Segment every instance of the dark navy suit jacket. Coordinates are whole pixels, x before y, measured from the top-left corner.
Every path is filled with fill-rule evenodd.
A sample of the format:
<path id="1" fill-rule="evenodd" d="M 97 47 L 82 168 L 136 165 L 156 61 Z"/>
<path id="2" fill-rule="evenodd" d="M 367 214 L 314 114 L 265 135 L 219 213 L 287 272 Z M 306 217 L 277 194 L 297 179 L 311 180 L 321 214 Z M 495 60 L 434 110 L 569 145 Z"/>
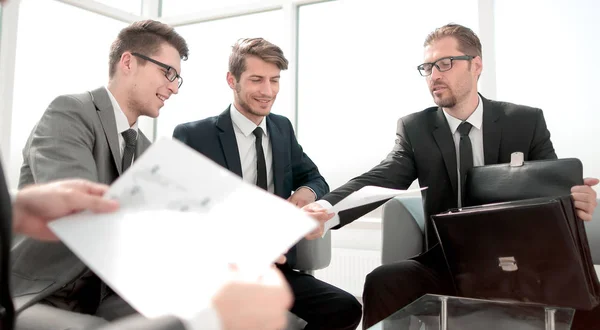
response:
<path id="1" fill-rule="evenodd" d="M 293 191 L 302 186 L 310 187 L 317 195 L 317 200 L 329 192 L 329 186 L 319 172 L 317 167 L 303 151 L 296 139 L 291 123 L 286 117 L 274 114 L 270 114 L 266 117 L 268 134 L 272 148 L 274 190 L 274 194 L 282 198 L 287 199 Z M 240 158 L 229 107 L 218 116 L 211 117 L 201 120 L 178 125 L 174 130 L 173 137 L 179 140 L 241 177 L 242 171 Z M 293 267 L 296 259 L 296 250 L 294 245 L 287 254 L 288 263 Z"/>

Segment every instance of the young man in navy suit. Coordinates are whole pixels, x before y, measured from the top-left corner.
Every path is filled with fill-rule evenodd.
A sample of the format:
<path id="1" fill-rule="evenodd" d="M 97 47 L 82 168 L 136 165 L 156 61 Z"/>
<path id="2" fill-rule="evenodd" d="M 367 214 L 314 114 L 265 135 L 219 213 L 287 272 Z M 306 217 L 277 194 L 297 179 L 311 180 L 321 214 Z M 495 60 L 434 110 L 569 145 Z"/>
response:
<path id="1" fill-rule="evenodd" d="M 279 47 L 261 38 L 239 40 L 234 46 L 230 56 L 227 82 L 233 92 L 234 102 L 218 116 L 179 125 L 175 128 L 173 136 L 239 176 L 245 181 L 258 186 L 301 207 L 313 202 L 329 192 L 329 187 L 315 165 L 298 144 L 290 121 L 285 117 L 270 112 L 279 90 L 280 71 L 287 69 L 288 62 Z M 291 287 L 296 300 L 290 311 L 309 323 L 305 329 L 355 329 L 361 320 L 361 305 L 353 296 L 342 290 L 308 275 L 293 270 L 296 255 L 294 246 L 286 255 L 287 261 L 278 265 Z M 308 234 L 307 239 L 313 239 L 319 236 Z"/>

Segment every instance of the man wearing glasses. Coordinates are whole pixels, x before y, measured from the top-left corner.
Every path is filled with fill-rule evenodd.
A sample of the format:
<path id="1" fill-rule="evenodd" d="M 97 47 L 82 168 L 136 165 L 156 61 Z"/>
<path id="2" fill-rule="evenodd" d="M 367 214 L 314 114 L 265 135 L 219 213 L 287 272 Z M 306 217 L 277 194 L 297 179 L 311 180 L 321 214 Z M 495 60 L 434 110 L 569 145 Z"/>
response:
<path id="1" fill-rule="evenodd" d="M 109 55 L 109 84 L 89 92 L 60 96 L 53 100 L 33 130 L 23 150 L 23 163 L 20 174 L 19 187 L 67 178 L 79 178 L 109 185 L 131 165 L 134 160 L 150 146 L 150 141 L 138 128 L 139 116 L 157 117 L 166 100 L 173 94 L 177 94 L 182 82 L 180 75 L 181 61 L 187 59 L 188 47 L 185 40 L 169 26 L 156 21 L 148 20 L 135 23 L 121 30 L 111 47 Z M 14 247 L 12 253 L 12 286 L 15 308 L 20 313 L 17 322 L 17 329 L 60 329 L 72 327 L 76 329 L 98 325 L 136 312 L 97 277 L 62 243 L 50 243 L 27 239 Z"/>
<path id="2" fill-rule="evenodd" d="M 401 118 L 398 122 L 395 145 L 387 158 L 368 172 L 352 180 L 304 208 L 323 223 L 330 217 L 325 210 L 353 192 L 367 185 L 372 185 L 400 189 L 407 189 L 416 178 L 421 187 L 428 187 L 424 204 L 426 224 L 425 228 L 427 249 L 432 247 L 438 242 L 428 216 L 461 206 L 462 192 L 461 188 L 468 169 L 473 166 L 510 162 L 510 152 L 523 151 L 526 160 L 557 159 L 541 109 L 489 100 L 480 95 L 477 90 L 477 83 L 483 67 L 481 45 L 478 37 L 468 28 L 453 23 L 439 28 L 429 34 L 425 41 L 424 62 L 416 68 L 425 79 L 436 106 Z M 377 323 L 426 293 L 443 294 L 453 294 L 452 286 L 439 249 L 433 249 L 412 259 L 379 267 L 367 276 L 363 292 L 364 308 L 363 327 L 367 328 Z M 598 179 L 585 179 L 585 185 L 573 187 L 572 193 L 579 218 L 590 221 L 596 205 L 596 192 L 590 187 L 598 183 Z M 339 224 L 336 228 L 340 228 L 379 206 L 381 202 L 339 213 Z"/>

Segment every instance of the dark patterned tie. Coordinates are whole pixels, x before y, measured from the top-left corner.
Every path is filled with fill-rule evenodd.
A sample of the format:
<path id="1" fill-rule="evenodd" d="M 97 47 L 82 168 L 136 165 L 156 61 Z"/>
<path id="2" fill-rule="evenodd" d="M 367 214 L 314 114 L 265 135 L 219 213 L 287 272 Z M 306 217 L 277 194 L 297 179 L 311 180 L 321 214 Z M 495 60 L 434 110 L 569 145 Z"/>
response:
<path id="1" fill-rule="evenodd" d="M 130 167 L 132 163 L 136 148 L 137 140 L 137 131 L 133 129 L 129 129 L 121 133 L 125 141 L 125 147 L 123 152 L 122 163 L 122 173 L 126 171 Z"/>
<path id="2" fill-rule="evenodd" d="M 262 128 L 258 127 L 252 132 L 256 137 L 255 141 L 255 145 L 257 158 L 257 178 L 256 185 L 262 189 L 267 190 L 267 177 L 266 164 L 264 152 L 262 146 L 262 138 L 263 132 Z"/>
<path id="3" fill-rule="evenodd" d="M 473 125 L 465 121 L 460 124 L 457 129 L 460 134 L 459 150 L 460 160 L 460 181 L 461 201 L 460 205 L 464 204 L 465 190 L 465 185 L 467 173 L 473 166 L 473 156 L 472 147 L 470 139 L 468 135 Z"/>

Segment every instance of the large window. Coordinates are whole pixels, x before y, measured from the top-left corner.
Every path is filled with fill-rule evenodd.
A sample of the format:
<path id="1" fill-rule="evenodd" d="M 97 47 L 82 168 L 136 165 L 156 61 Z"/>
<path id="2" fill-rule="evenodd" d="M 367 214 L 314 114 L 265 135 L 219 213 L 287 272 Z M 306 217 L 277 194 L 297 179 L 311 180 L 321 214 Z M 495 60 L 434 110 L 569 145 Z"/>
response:
<path id="1" fill-rule="evenodd" d="M 204 0 L 167 0 L 162 2 L 162 16 L 168 17 L 169 16 L 179 16 L 200 13 L 220 9 L 235 8 L 241 5 L 255 4 L 261 2 L 260 0 L 214 0 L 210 1 Z"/>
<path id="2" fill-rule="evenodd" d="M 187 40 L 190 50 L 189 60 L 182 63 L 182 75 L 184 82 L 178 95 L 173 95 L 167 102 L 158 120 L 157 131 L 157 136 L 171 136 L 176 125 L 184 122 L 193 121 L 220 114 L 233 101 L 233 94 L 226 81 L 226 74 L 228 70 L 228 61 L 232 46 L 239 38 L 252 37 L 262 37 L 280 46 L 288 57 L 286 40 L 282 31 L 283 16 L 280 10 L 262 13 L 180 27 L 176 30 Z M 273 112 L 289 116 L 294 113 L 289 101 L 289 75 L 288 71 L 282 71 L 281 88 L 273 108 Z"/>
<path id="3" fill-rule="evenodd" d="M 501 100 L 542 108 L 558 157 L 577 157 L 583 161 L 585 176 L 600 177 L 600 154 L 598 150 L 600 116 L 594 95 L 598 94 L 596 81 L 600 74 L 600 67 L 594 65 L 595 59 L 600 58 L 600 45 L 597 41 L 597 33 L 600 29 L 600 22 L 597 17 L 600 7 L 600 3 L 593 0 L 579 0 L 575 1 L 561 0 L 550 1 L 536 0 L 521 1 L 513 0 L 495 1 L 497 80 L 497 96 Z"/>
<path id="4" fill-rule="evenodd" d="M 115 8 L 137 15 L 141 14 L 142 0 L 93 0 L 106 5 Z"/>
<path id="5" fill-rule="evenodd" d="M 108 56 L 111 43 L 126 24 L 68 5 L 55 1 L 22 0 L 19 19 L 12 119 L 11 144 L 11 153 L 9 171 L 12 187 L 16 186 L 16 182 L 22 160 L 21 152 L 32 129 L 52 100 L 59 95 L 70 93 L 80 93 L 108 84 Z"/>
<path id="6" fill-rule="evenodd" d="M 423 61 L 423 42 L 428 33 L 438 27 L 450 22 L 460 23 L 478 31 L 478 9 L 476 0 L 440 1 L 347 0 L 321 3 L 299 7 L 299 69 L 298 124 L 297 131 L 300 142 L 321 171 L 333 189 L 378 164 L 392 149 L 395 137 L 396 125 L 398 118 L 434 105 L 423 78 L 419 74 L 415 67 Z"/>

